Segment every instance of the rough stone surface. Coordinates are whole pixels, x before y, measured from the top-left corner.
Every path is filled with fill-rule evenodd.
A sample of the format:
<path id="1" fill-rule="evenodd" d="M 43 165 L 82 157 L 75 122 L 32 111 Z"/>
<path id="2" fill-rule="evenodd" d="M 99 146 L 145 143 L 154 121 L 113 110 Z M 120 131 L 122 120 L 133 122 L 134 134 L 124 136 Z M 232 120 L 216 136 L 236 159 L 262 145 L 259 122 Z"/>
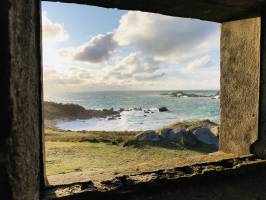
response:
<path id="1" fill-rule="evenodd" d="M 251 153 L 250 147 L 258 138 L 258 126 L 259 92 L 260 55 L 260 18 L 252 18 L 248 19 L 223 23 L 221 33 L 221 71 L 220 88 L 221 93 L 220 102 L 221 110 L 220 143 L 219 141 L 220 150 L 241 155 Z"/>
<path id="2" fill-rule="evenodd" d="M 227 199 L 242 200 L 263 200 L 266 193 L 264 184 L 266 175 L 265 170 L 266 162 L 252 157 L 248 158 L 244 157 L 235 159 L 228 159 L 217 162 L 204 163 L 187 166 L 177 167 L 173 169 L 168 169 L 139 173 L 132 175 L 124 176 L 120 176 L 113 179 L 101 182 L 102 186 L 95 187 L 89 182 L 71 184 L 48 188 L 44 199 L 90 199 L 111 199 L 115 200 L 120 199 L 130 200 L 155 199 L 176 200 L 177 198 L 181 200 L 223 200 Z"/>
<path id="3" fill-rule="evenodd" d="M 198 128 L 193 131 L 193 134 L 196 136 L 198 140 L 206 144 L 211 144 L 218 145 L 218 138 L 208 129 L 210 128 L 204 127 L 200 128 Z"/>
<path id="4" fill-rule="evenodd" d="M 266 159 L 266 26 L 265 22 L 266 18 L 266 12 L 265 14 L 266 7 L 264 7 L 263 11 L 261 19 L 262 17 L 261 40 L 261 58 L 260 87 L 260 103 L 259 124 L 259 137 L 257 141 L 252 145 L 252 153 L 256 154 L 262 158 Z"/>
<path id="5" fill-rule="evenodd" d="M 176 128 L 176 129 L 165 128 L 160 131 L 160 135 L 163 139 L 170 140 L 181 140 L 181 138 L 185 136 L 186 131 L 184 129 L 180 129 Z"/>
<path id="6" fill-rule="evenodd" d="M 152 130 L 149 130 L 145 131 L 136 136 L 136 140 L 139 141 L 159 141 L 160 139 L 159 135 L 154 131 Z"/>
<path id="7" fill-rule="evenodd" d="M 0 106 L 0 199 L 9 200 L 30 200 L 38 199 L 43 181 L 43 172 L 41 137 L 42 122 L 41 117 L 41 62 L 39 21 L 40 17 L 39 2 L 34 0 L 2 0 L 0 4 L 1 35 L 0 40 L 0 89 L 1 93 Z M 229 22 L 222 25 L 221 51 L 222 70 L 221 87 L 221 141 L 220 148 L 225 151 L 241 154 L 250 153 L 250 145 L 258 139 L 258 90 L 260 50 L 260 18 L 252 18 L 245 20 Z M 232 168 L 221 173 L 217 171 L 222 168 L 228 169 L 232 164 L 226 162 L 221 166 L 214 162 L 214 171 L 202 166 L 185 167 L 177 173 L 163 173 L 159 171 L 154 174 L 163 174 L 155 177 L 153 185 L 140 183 L 134 199 L 140 199 L 140 195 L 144 195 L 144 190 L 153 189 L 153 199 L 171 199 L 171 195 L 161 191 L 167 189 L 160 184 L 165 184 L 175 200 L 177 196 L 181 199 L 247 199 L 262 199 L 266 196 L 265 187 L 266 182 L 265 165 L 257 165 L 253 163 L 238 170 Z M 175 16 L 191 17 L 214 21 L 222 21 L 256 15 L 258 6 L 265 1 L 247 0 L 235 1 L 223 0 L 215 1 L 211 0 L 201 1 L 192 0 L 184 1 L 162 1 L 156 0 L 152 1 L 134 0 L 123 1 L 119 0 L 61 0 L 61 2 L 74 2 L 107 7 L 155 12 Z M 112 197 L 119 200 L 120 194 L 124 197 L 129 193 L 134 180 L 127 181 L 123 176 L 117 183 L 118 188 L 123 184 L 127 188 L 120 193 L 100 193 L 101 197 Z M 86 197 L 97 197 L 96 193 L 84 194 L 74 197 L 66 197 L 63 199 L 94 199 Z M 199 171 L 198 175 L 191 179 L 191 172 Z M 91 188 L 90 184 L 82 184 L 82 189 Z M 154 190 L 160 193 L 155 195 Z"/>
<path id="8" fill-rule="evenodd" d="M 194 134 L 193 135 L 190 131 L 186 131 L 188 132 L 183 133 L 181 139 L 180 137 L 179 143 L 187 147 L 193 147 L 193 146 L 198 144 L 199 142 L 199 141 Z"/>
<path id="9" fill-rule="evenodd" d="M 259 15 L 260 7 L 266 0 L 239 0 L 235 1 L 229 0 L 169 0 L 165 1 L 159 0 L 145 0 L 147 1 L 139 0 L 75 0 L 46 0 L 49 1 L 57 2 L 74 3 L 92 5 L 104 7 L 109 8 L 116 8 L 130 10 L 137 10 L 149 12 L 159 13 L 167 15 L 182 17 L 196 18 L 210 21 L 221 22 L 238 19 L 250 17 Z"/>
<path id="10" fill-rule="evenodd" d="M 39 192 L 43 180 L 41 172 L 43 168 L 42 161 L 42 153 L 40 144 L 42 139 L 41 134 L 42 127 L 41 114 L 41 87 L 41 76 L 40 25 L 40 2 L 33 0 L 5 0 L 0 2 L 0 8 L 1 32 L 0 43 L 1 47 L 0 54 L 0 92 L 1 90 L 0 114 L 0 200 L 30 200 L 39 199 Z"/>
<path id="11" fill-rule="evenodd" d="M 172 129 L 170 128 L 164 128 L 159 132 L 161 133 L 159 133 L 162 138 L 165 139 L 170 139 L 172 133 Z"/>

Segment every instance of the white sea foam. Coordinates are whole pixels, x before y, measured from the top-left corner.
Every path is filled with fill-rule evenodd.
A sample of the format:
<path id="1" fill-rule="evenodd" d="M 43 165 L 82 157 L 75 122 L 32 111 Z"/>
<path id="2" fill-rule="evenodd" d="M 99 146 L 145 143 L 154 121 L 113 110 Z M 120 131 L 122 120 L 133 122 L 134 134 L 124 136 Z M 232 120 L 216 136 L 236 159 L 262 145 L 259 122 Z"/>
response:
<path id="1" fill-rule="evenodd" d="M 172 112 L 163 112 L 153 111 L 149 113 L 145 113 L 144 111 L 124 111 L 121 113 L 121 117 L 109 120 L 108 118 L 96 118 L 85 120 L 77 120 L 66 122 L 64 122 L 57 124 L 57 127 L 61 129 L 77 131 L 83 130 L 106 131 L 134 131 L 147 130 L 156 129 L 168 124 L 175 123 L 173 122 L 189 119 Z"/>
<path id="2" fill-rule="evenodd" d="M 118 111 L 121 107 L 127 110 L 131 108 L 142 108 L 139 110 L 123 111 L 120 118 L 116 118 L 111 120 L 100 118 L 95 118 L 87 120 L 76 120 L 57 124 L 57 127 L 66 130 L 93 130 L 116 131 L 129 131 L 154 129 L 176 122 L 176 121 L 189 120 L 209 119 L 213 121 L 219 122 L 219 99 L 205 98 L 193 98 L 189 97 L 185 98 L 178 98 L 162 95 L 160 95 L 163 91 L 116 91 L 112 92 L 95 92 L 76 94 L 72 94 L 68 96 L 59 97 L 50 99 L 51 100 L 66 103 L 74 103 L 79 104 L 88 109 L 108 109 L 113 108 Z M 206 95 L 214 94 L 218 91 L 190 91 L 190 93 L 194 93 Z M 168 108 L 170 112 L 159 112 L 157 108 L 164 106 Z M 147 113 L 148 109 L 151 112 Z"/>

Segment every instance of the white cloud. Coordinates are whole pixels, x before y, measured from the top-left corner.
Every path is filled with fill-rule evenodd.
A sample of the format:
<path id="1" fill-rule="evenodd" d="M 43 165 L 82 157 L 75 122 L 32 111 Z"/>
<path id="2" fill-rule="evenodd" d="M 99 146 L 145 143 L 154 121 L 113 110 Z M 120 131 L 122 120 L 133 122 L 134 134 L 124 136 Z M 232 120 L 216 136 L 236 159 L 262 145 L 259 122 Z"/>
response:
<path id="1" fill-rule="evenodd" d="M 45 65 L 43 69 L 44 92 L 45 97 L 52 95 L 57 95 L 61 93 L 70 92 L 87 91 L 91 86 L 96 85 L 100 85 L 100 81 L 99 81 L 93 72 L 89 72 L 88 70 L 83 70 L 79 68 L 77 68 L 74 70 L 70 70 L 65 72 L 57 70 L 54 67 Z"/>
<path id="2" fill-rule="evenodd" d="M 206 56 L 200 57 L 196 59 L 191 61 L 187 66 L 187 69 L 191 71 L 197 71 L 199 70 L 213 67 L 217 67 L 217 65 L 211 58 L 211 56 L 207 55 Z"/>
<path id="3" fill-rule="evenodd" d="M 98 35 L 94 37 L 88 42 L 81 46 L 74 56 L 75 59 L 81 61 L 93 62 L 94 63 L 101 62 L 109 58 L 112 54 L 117 46 L 117 44 L 113 39 L 113 33 L 108 33 L 104 35 Z"/>
<path id="4" fill-rule="evenodd" d="M 134 53 L 130 54 L 126 57 L 121 60 L 116 64 L 108 69 L 107 76 L 108 78 L 125 79 L 144 80 L 148 80 L 157 79 L 164 76 L 165 74 L 159 67 L 160 63 L 156 61 L 152 58 L 150 57 L 144 56 L 140 53 Z"/>
<path id="5" fill-rule="evenodd" d="M 67 92 L 73 92 L 93 90 L 111 90 L 115 89 L 122 90 L 133 88 L 137 88 L 144 89 L 148 86 L 154 81 L 159 81 L 161 77 L 165 76 L 165 72 L 160 69 L 161 63 L 157 61 L 155 61 L 150 57 L 146 57 L 138 53 L 131 53 L 126 57 L 118 61 L 112 65 L 100 70 L 96 69 L 89 68 L 83 67 L 73 67 L 67 70 L 63 71 L 57 70 L 57 67 L 50 66 L 44 65 L 44 90 L 45 96 L 50 95 Z"/>
<path id="6" fill-rule="evenodd" d="M 44 79 L 45 85 L 49 84 L 50 86 L 61 85 L 65 85 L 65 87 L 68 85 L 77 85 L 81 84 L 83 80 L 82 79 L 78 79 L 80 78 L 74 74 L 69 74 L 58 71 L 52 68 L 46 67 L 45 65 L 43 72 Z"/>
<path id="7" fill-rule="evenodd" d="M 127 14 L 123 15 L 117 28 L 117 29 L 110 33 L 96 35 L 87 42 L 75 48 L 72 47 L 59 50 L 61 56 L 70 58 L 70 57 L 76 61 L 96 63 L 107 61 L 112 56 L 116 49 L 129 46 L 136 48 L 144 54 L 154 57 L 154 59 L 161 60 L 170 63 L 180 62 L 193 57 L 205 54 L 206 52 L 219 48 L 220 36 L 219 24 L 199 20 L 174 17 L 136 11 L 129 11 Z"/>
<path id="8" fill-rule="evenodd" d="M 138 48 L 143 52 L 157 57 L 163 60 L 178 60 L 190 57 L 195 55 L 219 46 L 219 25 L 214 23 L 197 20 L 166 16 L 150 13 L 130 11 L 121 18 L 119 26 L 115 32 L 114 39 L 122 46 L 133 45 Z"/>
<path id="9" fill-rule="evenodd" d="M 64 25 L 59 23 L 52 22 L 48 17 L 46 12 L 42 12 L 42 31 L 44 44 L 48 43 L 52 43 L 64 41 L 68 40 L 69 36 L 65 29 L 64 30 Z"/>
<path id="10" fill-rule="evenodd" d="M 76 48 L 64 48 L 59 51 L 59 52 L 62 57 L 66 57 L 74 59 L 76 61 L 95 63 L 97 63 L 102 62 L 108 60 L 109 58 L 114 52 L 117 47 L 117 43 L 113 39 L 113 33 L 110 32 L 103 35 L 104 34 L 99 34 L 93 37 L 87 42 Z"/>
<path id="11" fill-rule="evenodd" d="M 44 68 L 44 91 L 49 93 L 96 90 L 151 89 L 205 89 L 218 87 L 219 83 L 219 64 L 214 62 L 213 56 L 219 49 L 219 25 L 212 23 L 195 20 L 171 17 L 155 14 L 130 11 L 122 17 L 119 25 L 115 31 L 102 34 L 98 34 L 82 44 L 75 47 L 68 47 L 59 50 L 59 55 L 54 52 L 58 51 L 58 47 L 54 46 L 44 49 L 44 64 L 54 66 Z M 53 22 L 48 18 L 46 12 L 43 15 L 43 30 L 44 40 L 49 40 L 55 42 L 64 41 L 69 37 L 63 25 L 58 23 Z"/>

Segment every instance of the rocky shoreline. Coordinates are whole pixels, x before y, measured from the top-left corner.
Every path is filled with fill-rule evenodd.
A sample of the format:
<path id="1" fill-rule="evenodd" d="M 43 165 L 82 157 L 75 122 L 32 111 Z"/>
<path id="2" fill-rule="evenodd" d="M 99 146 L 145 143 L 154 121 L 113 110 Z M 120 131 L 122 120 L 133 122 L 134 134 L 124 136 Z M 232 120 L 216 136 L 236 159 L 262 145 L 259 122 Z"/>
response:
<path id="1" fill-rule="evenodd" d="M 127 109 L 121 108 L 118 110 L 114 110 L 113 108 L 100 110 L 86 109 L 83 107 L 77 104 L 68 104 L 52 102 L 45 101 L 44 104 L 44 116 L 45 126 L 47 127 L 56 128 L 56 124 L 63 122 L 75 120 L 79 120 L 95 118 L 105 118 L 109 120 L 121 119 L 121 112 L 128 111 L 143 111 L 144 117 L 146 117 L 148 113 L 149 114 L 153 113 L 156 111 L 149 109 L 144 109 L 140 107 Z M 158 110 L 160 112 L 166 112 L 169 110 L 165 107 L 159 107 Z"/>
<path id="2" fill-rule="evenodd" d="M 45 101 L 44 104 L 44 118 L 45 126 L 48 127 L 55 128 L 57 123 L 68 121 L 79 119 L 103 118 L 105 118 L 109 117 L 111 119 L 113 119 L 119 117 L 122 110 L 116 111 L 113 109 L 94 110 L 90 109 L 89 110 L 77 104 L 67 104 L 52 102 Z"/>
<path id="3" fill-rule="evenodd" d="M 188 148 L 193 147 L 202 143 L 202 144 L 218 146 L 219 136 L 219 125 L 209 120 L 200 120 L 196 121 L 183 121 L 168 125 L 161 128 L 157 130 L 151 130 L 141 131 L 132 139 L 126 142 L 124 146 L 129 146 L 142 145 L 147 143 L 151 143 L 154 145 L 162 143 L 168 145 L 181 146 Z M 97 110 L 88 110 L 81 106 L 76 104 L 66 104 L 51 102 L 44 102 L 44 112 L 45 128 L 56 128 L 57 124 L 62 122 L 80 119 L 103 118 L 110 120 L 120 119 L 122 111 L 143 111 L 144 116 L 148 114 L 152 114 L 154 111 L 147 109 L 138 108 L 113 110 L 113 108 L 109 109 Z M 157 112 L 168 112 L 168 109 L 165 107 L 159 107 Z"/>
<path id="4" fill-rule="evenodd" d="M 88 119 L 96 117 L 103 118 L 110 116 L 112 116 L 119 115 L 121 111 L 116 111 L 113 109 L 94 110 L 90 109 L 89 110 L 77 104 L 67 104 L 52 102 L 44 102 L 44 118 L 47 120 L 60 120 L 64 121 L 67 120 L 84 119 Z"/>

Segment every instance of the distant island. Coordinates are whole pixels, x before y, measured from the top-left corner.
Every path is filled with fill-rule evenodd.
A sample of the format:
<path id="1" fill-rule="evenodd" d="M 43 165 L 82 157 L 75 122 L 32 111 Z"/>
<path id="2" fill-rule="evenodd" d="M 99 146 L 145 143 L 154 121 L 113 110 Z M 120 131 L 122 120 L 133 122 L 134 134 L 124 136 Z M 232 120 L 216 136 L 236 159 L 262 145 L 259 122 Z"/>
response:
<path id="1" fill-rule="evenodd" d="M 159 94 L 161 95 L 165 95 L 173 97 L 181 98 L 184 97 L 182 98 L 191 97 L 208 97 L 214 99 L 219 99 L 220 94 L 219 90 L 216 94 L 212 95 L 205 95 L 192 93 L 181 91 L 176 91 L 172 92 L 167 92 Z"/>

